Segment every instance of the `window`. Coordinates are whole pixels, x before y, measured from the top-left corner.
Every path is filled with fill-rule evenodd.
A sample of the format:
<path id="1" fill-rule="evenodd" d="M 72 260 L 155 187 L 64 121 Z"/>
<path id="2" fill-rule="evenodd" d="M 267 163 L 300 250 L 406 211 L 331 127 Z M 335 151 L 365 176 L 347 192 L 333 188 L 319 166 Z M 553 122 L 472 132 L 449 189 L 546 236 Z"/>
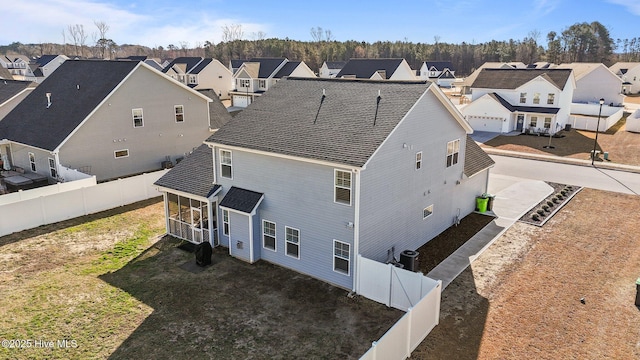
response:
<path id="1" fill-rule="evenodd" d="M 533 99 L 533 103 L 535 104 L 539 104 L 540 102 L 540 93 L 534 93 Z"/>
<path id="2" fill-rule="evenodd" d="M 530 119 L 530 127 L 537 127 L 537 118 L 536 116 L 532 116 Z"/>
<path id="3" fill-rule="evenodd" d="M 552 105 L 554 104 L 554 100 L 555 94 L 551 93 L 549 93 L 548 96 L 547 100 L 547 104 Z"/>
<path id="4" fill-rule="evenodd" d="M 194 84 L 198 83 L 196 81 L 196 76 L 194 75 L 189 75 L 189 84 Z"/>
<path id="5" fill-rule="evenodd" d="M 55 179 L 57 179 L 57 170 L 55 164 L 55 160 L 52 158 L 48 158 L 48 160 L 50 171 L 50 176 Z"/>
<path id="6" fill-rule="evenodd" d="M 223 177 L 232 179 L 232 155 L 231 151 L 225 150 L 220 150 L 221 177 L 222 176 Z"/>
<path id="7" fill-rule="evenodd" d="M 229 236 L 229 211 L 223 209 L 222 213 L 223 217 L 223 235 L 228 236 Z"/>
<path id="8" fill-rule="evenodd" d="M 31 152 L 29 152 L 28 155 L 30 166 L 32 172 L 36 172 L 36 165 L 35 154 Z"/>
<path id="9" fill-rule="evenodd" d="M 266 80 L 259 80 L 259 87 L 262 88 L 266 88 Z"/>
<path id="10" fill-rule="evenodd" d="M 244 79 L 240 79 L 240 87 L 247 88 L 251 87 L 250 86 L 250 80 Z"/>
<path id="11" fill-rule="evenodd" d="M 287 255 L 299 259 L 299 248 L 300 244 L 299 231 L 300 230 L 288 227 L 285 227 L 285 231 L 286 253 Z"/>
<path id="12" fill-rule="evenodd" d="M 333 255 L 334 262 L 333 267 L 334 271 L 349 275 L 350 271 L 350 244 L 346 243 L 336 240 L 334 240 L 334 257 Z"/>
<path id="13" fill-rule="evenodd" d="M 142 127 L 143 125 L 143 109 L 139 108 L 137 109 L 133 109 L 132 111 L 133 121 L 134 127 Z"/>
<path id="14" fill-rule="evenodd" d="M 415 166 L 416 170 L 417 170 L 421 169 L 422 159 L 422 152 L 417 152 L 416 155 L 415 162 L 416 160 Z"/>
<path id="15" fill-rule="evenodd" d="M 423 219 L 425 219 L 431 215 L 432 215 L 433 211 L 433 204 L 423 209 Z"/>
<path id="16" fill-rule="evenodd" d="M 128 149 L 124 149 L 122 150 L 118 150 L 114 151 L 114 157 L 117 158 L 129 157 L 129 153 Z"/>
<path id="17" fill-rule="evenodd" d="M 527 93 L 520 93 L 520 103 L 526 103 L 526 101 Z"/>
<path id="18" fill-rule="evenodd" d="M 459 151 L 460 141 L 461 140 L 457 139 L 447 143 L 447 149 L 446 166 L 449 167 L 458 163 L 458 155 Z"/>
<path id="19" fill-rule="evenodd" d="M 335 170 L 335 191 L 334 201 L 338 203 L 342 203 L 347 205 L 351 205 L 351 172 Z"/>
<path id="20" fill-rule="evenodd" d="M 175 121 L 178 122 L 183 122 L 184 120 L 184 109 L 183 105 L 175 105 L 174 107 L 175 117 Z"/>
<path id="21" fill-rule="evenodd" d="M 544 122 L 544 128 L 546 129 L 550 129 L 551 125 L 551 117 L 545 117 Z"/>
<path id="22" fill-rule="evenodd" d="M 272 250 L 276 251 L 276 224 L 269 221 L 263 220 L 263 247 Z"/>

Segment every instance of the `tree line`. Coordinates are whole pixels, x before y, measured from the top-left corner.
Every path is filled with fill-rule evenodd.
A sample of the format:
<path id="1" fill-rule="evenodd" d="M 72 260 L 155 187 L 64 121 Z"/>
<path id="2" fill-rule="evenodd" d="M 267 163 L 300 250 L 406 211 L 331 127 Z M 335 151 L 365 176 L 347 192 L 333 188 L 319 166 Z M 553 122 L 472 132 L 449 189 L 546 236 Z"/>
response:
<path id="1" fill-rule="evenodd" d="M 13 43 L 7 46 L 0 46 L 0 53 L 12 52 L 29 56 L 37 56 L 45 54 L 65 54 L 71 57 L 88 57 L 108 59 L 131 56 L 148 56 L 161 59 L 167 59 L 183 56 L 201 56 L 215 58 L 227 65 L 231 59 L 248 59 L 254 57 L 285 57 L 291 60 L 302 60 L 313 70 L 319 69 L 325 61 L 344 61 L 354 58 L 405 58 L 412 68 L 418 69 L 424 61 L 451 61 L 458 75 L 468 75 L 485 62 L 521 62 L 528 64 L 539 62 L 563 63 L 568 62 L 599 62 L 608 66 L 618 61 L 640 61 L 640 38 L 620 39 L 612 40 L 608 29 L 597 21 L 573 24 L 559 33 L 550 31 L 544 40 L 538 31 L 531 31 L 523 40 L 493 41 L 478 44 L 464 42 L 457 44 L 440 42 L 440 36 L 434 36 L 433 43 L 415 43 L 407 41 L 379 41 L 371 43 L 353 40 L 337 41 L 330 30 L 316 27 L 310 29 L 311 41 L 301 41 L 289 39 L 269 38 L 262 31 L 245 36 L 241 24 L 222 26 L 222 41 L 216 43 L 208 41 L 191 46 L 188 41 L 151 48 L 138 45 L 118 45 L 107 37 L 108 25 L 100 21 L 94 21 L 97 31 L 91 34 L 91 43 L 86 42 L 88 37 L 82 25 L 71 25 L 63 31 L 63 44 L 29 44 Z"/>

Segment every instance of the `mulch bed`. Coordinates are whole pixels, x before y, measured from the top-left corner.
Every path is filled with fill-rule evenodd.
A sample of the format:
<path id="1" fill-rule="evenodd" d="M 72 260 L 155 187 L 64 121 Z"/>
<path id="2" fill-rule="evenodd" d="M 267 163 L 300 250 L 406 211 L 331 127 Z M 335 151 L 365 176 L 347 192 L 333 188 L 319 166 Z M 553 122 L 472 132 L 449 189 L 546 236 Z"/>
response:
<path id="1" fill-rule="evenodd" d="M 549 182 L 545 182 L 554 189 L 553 193 L 536 205 L 519 219 L 519 221 L 529 224 L 539 226 L 543 226 L 548 220 L 577 194 L 582 188 L 577 186 Z"/>
<path id="2" fill-rule="evenodd" d="M 419 254 L 418 259 L 418 271 L 426 274 L 434 268 L 467 241 L 493 220 L 494 217 L 477 213 L 471 213 L 462 219 L 459 225 L 451 227 L 435 237 L 417 250 Z"/>

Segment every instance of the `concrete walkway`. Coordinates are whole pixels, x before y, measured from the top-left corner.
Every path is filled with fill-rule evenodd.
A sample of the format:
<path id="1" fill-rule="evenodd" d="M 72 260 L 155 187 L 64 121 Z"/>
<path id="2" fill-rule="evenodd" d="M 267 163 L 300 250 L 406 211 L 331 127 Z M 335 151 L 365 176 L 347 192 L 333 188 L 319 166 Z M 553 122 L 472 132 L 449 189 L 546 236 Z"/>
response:
<path id="1" fill-rule="evenodd" d="M 489 182 L 489 193 L 495 195 L 492 214 L 497 217 L 425 276 L 442 281 L 443 290 L 459 275 L 486 249 L 523 215 L 553 192 L 553 188 L 543 181 L 531 180 L 508 176 L 491 174 Z"/>

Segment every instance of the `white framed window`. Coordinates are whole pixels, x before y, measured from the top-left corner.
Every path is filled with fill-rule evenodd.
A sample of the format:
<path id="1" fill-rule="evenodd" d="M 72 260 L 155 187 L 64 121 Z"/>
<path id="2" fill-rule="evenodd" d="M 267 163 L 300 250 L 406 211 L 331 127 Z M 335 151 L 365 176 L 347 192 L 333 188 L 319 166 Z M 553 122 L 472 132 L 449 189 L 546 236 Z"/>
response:
<path id="1" fill-rule="evenodd" d="M 175 121 L 178 122 L 183 122 L 184 120 L 184 106 L 182 105 L 175 105 L 174 107 Z"/>
<path id="2" fill-rule="evenodd" d="M 540 93 L 534 93 L 533 100 L 533 104 L 539 104 L 540 102 Z"/>
<path id="3" fill-rule="evenodd" d="M 222 177 L 231 179 L 233 178 L 232 165 L 232 152 L 228 150 L 220 150 L 220 165 L 221 169 L 220 169 Z"/>
<path id="4" fill-rule="evenodd" d="M 417 170 L 421 169 L 422 161 L 422 152 L 417 152 L 415 156 L 415 169 Z"/>
<path id="5" fill-rule="evenodd" d="M 298 229 L 293 228 L 289 227 L 285 227 L 285 239 L 286 255 L 299 259 L 300 247 L 300 233 Z"/>
<path id="6" fill-rule="evenodd" d="M 263 229 L 263 247 L 271 250 L 276 251 L 276 224 L 267 220 L 263 220 L 262 231 Z"/>
<path id="7" fill-rule="evenodd" d="M 48 162 L 50 170 L 50 176 L 55 179 L 57 179 L 57 171 L 55 163 L 55 160 L 52 158 L 48 158 Z"/>
<path id="8" fill-rule="evenodd" d="M 520 103 L 526 103 L 526 101 L 527 93 L 525 92 L 521 93 L 520 94 Z"/>
<path id="9" fill-rule="evenodd" d="M 449 167 L 454 165 L 458 163 L 459 153 L 460 141 L 461 140 L 457 139 L 447 143 L 447 148 L 446 167 Z"/>
<path id="10" fill-rule="evenodd" d="M 114 157 L 117 158 L 121 158 L 128 157 L 129 155 L 129 150 L 127 149 L 121 149 L 123 150 L 118 150 L 114 151 Z"/>
<path id="11" fill-rule="evenodd" d="M 229 224 L 229 211 L 224 209 L 222 210 L 223 222 L 223 235 L 228 236 L 229 236 L 229 229 L 230 231 Z"/>
<path id="12" fill-rule="evenodd" d="M 135 127 L 143 127 L 143 110 L 142 108 L 138 108 L 136 109 L 132 109 L 133 125 Z"/>
<path id="13" fill-rule="evenodd" d="M 544 122 L 544 128 L 549 129 L 550 129 L 551 125 L 551 122 L 552 118 L 550 117 L 545 117 Z"/>
<path id="14" fill-rule="evenodd" d="M 251 87 L 250 86 L 250 80 L 246 79 L 240 79 L 239 81 L 240 87 L 247 88 Z"/>
<path id="15" fill-rule="evenodd" d="M 196 76 L 194 75 L 189 75 L 189 84 L 194 84 L 198 83 L 196 81 Z"/>
<path id="16" fill-rule="evenodd" d="M 259 87 L 265 89 L 266 87 L 266 80 L 259 80 Z"/>
<path id="17" fill-rule="evenodd" d="M 537 127 L 537 116 L 532 116 L 530 119 L 530 127 Z"/>
<path id="18" fill-rule="evenodd" d="M 555 94 L 553 93 L 549 93 L 548 96 L 547 100 L 547 104 L 552 105 L 554 104 L 555 98 Z"/>
<path id="19" fill-rule="evenodd" d="M 423 209 L 423 219 L 425 219 L 432 215 L 433 213 L 433 204 Z"/>
<path id="20" fill-rule="evenodd" d="M 334 172 L 334 202 L 349 205 L 351 205 L 351 172 L 338 170 L 336 169 Z"/>
<path id="21" fill-rule="evenodd" d="M 30 166 L 32 172 L 36 172 L 36 164 L 35 155 L 33 152 L 29 152 L 28 155 Z"/>
<path id="22" fill-rule="evenodd" d="M 334 239 L 333 246 L 333 270 L 346 275 L 350 275 L 350 244 L 340 241 Z"/>

